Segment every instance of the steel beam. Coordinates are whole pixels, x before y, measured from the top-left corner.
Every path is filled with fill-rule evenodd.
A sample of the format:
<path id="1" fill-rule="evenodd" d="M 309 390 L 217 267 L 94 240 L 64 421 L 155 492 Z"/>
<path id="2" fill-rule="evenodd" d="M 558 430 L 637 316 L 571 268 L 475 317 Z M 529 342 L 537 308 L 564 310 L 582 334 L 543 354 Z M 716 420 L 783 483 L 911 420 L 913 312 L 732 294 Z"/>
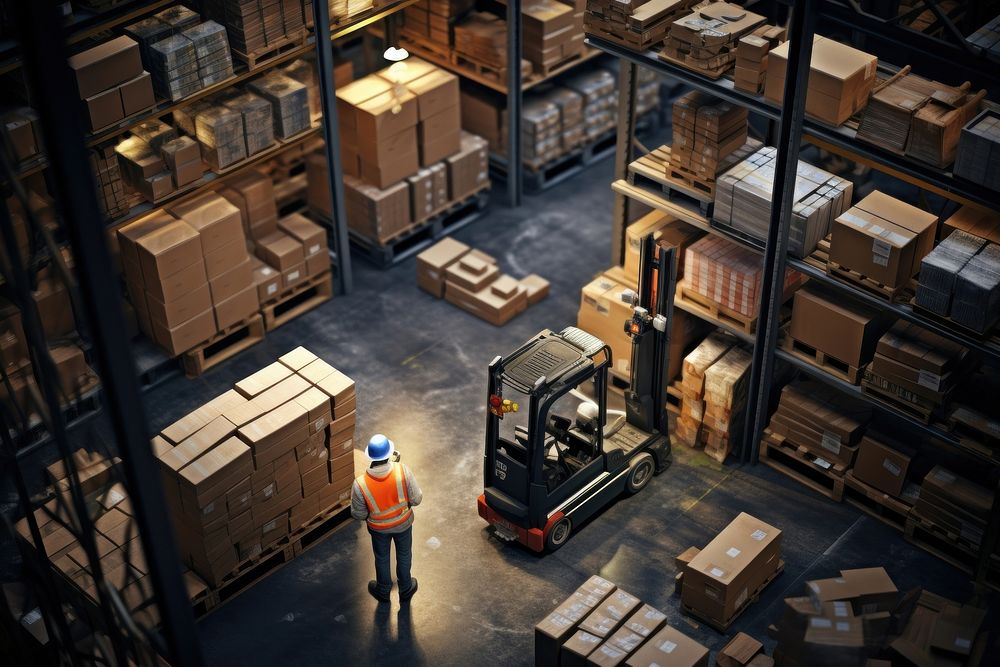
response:
<path id="1" fill-rule="evenodd" d="M 521 154 L 522 100 L 521 56 L 522 52 L 522 0 L 507 0 L 507 109 L 508 127 L 507 150 L 507 172 L 506 176 L 509 201 L 509 205 L 514 209 L 522 204 L 523 187 L 522 174 L 523 166 Z"/>
<path id="2" fill-rule="evenodd" d="M 349 294 L 353 288 L 353 281 L 343 182 L 343 169 L 341 161 L 340 141 L 334 77 L 333 52 L 330 30 L 329 6 L 325 0 L 317 0 L 312 3 L 316 40 L 317 72 L 320 84 L 325 155 L 331 200 L 331 215 L 333 250 L 336 260 L 336 283 L 339 294 Z"/>
<path id="3" fill-rule="evenodd" d="M 632 160 L 635 135 L 638 66 L 632 61 L 623 58 L 619 60 L 618 95 L 618 117 L 615 159 L 615 179 L 628 179 L 628 167 Z M 612 266 L 620 265 L 624 258 L 624 247 L 625 229 L 630 221 L 631 199 L 617 192 L 614 195 L 612 218 L 611 261 Z"/>
<path id="4" fill-rule="evenodd" d="M 807 87 L 816 17 L 816 0 L 802 0 L 792 9 L 788 71 L 794 75 L 787 75 L 784 86 L 784 103 L 780 117 L 770 219 L 764 254 L 763 281 L 758 308 L 757 336 L 754 345 L 744 443 L 741 453 L 742 460 L 757 461 L 761 437 L 768 418 L 771 384 L 776 357 L 779 317 L 783 294 L 788 242 L 798 159 L 804 119 Z"/>

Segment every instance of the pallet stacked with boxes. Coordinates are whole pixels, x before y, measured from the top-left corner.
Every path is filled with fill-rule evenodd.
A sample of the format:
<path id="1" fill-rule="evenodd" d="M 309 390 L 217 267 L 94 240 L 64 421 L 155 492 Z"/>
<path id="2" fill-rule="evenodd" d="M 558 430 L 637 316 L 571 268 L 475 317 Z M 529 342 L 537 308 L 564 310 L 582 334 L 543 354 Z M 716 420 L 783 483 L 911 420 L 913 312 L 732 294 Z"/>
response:
<path id="1" fill-rule="evenodd" d="M 150 120 L 132 129 L 132 136 L 116 144 L 115 151 L 124 182 L 147 201 L 153 203 L 163 200 L 176 190 L 187 186 L 202 178 L 205 168 L 197 142 L 186 136 L 179 136 L 172 126 L 157 120 Z"/>
<path id="2" fill-rule="evenodd" d="M 750 376 L 751 355 L 744 349 L 734 346 L 704 371 L 704 402 L 702 426 L 702 437 L 705 453 L 723 463 L 731 452 L 742 440 L 746 418 L 745 410 Z"/>
<path id="3" fill-rule="evenodd" d="M 269 55 L 284 46 L 300 41 L 306 34 L 305 25 L 312 23 L 311 3 L 300 0 L 273 0 L 255 3 L 249 3 L 238 0 L 211 0 L 204 5 L 206 14 L 226 27 L 234 54 L 251 66 L 255 65 L 258 57 Z"/>
<path id="4" fill-rule="evenodd" d="M 584 25 L 588 33 L 600 38 L 615 42 L 638 51 L 644 50 L 660 43 L 664 40 L 674 20 L 688 11 L 697 0 L 632 0 L 628 2 L 622 2 L 607 0 L 587 0 Z"/>
<path id="5" fill-rule="evenodd" d="M 331 510 L 349 502 L 354 472 L 355 385 L 350 378 L 300 346 L 277 361 L 235 384 L 233 388 L 164 429 L 153 441 L 183 561 L 214 588 L 224 584 L 240 564 L 295 541 L 319 518 L 327 518 Z"/>
<path id="6" fill-rule="evenodd" d="M 75 91 L 83 106 L 90 131 L 99 131 L 120 121 L 124 118 L 148 109 L 154 105 L 153 85 L 149 72 L 144 71 L 138 44 L 131 38 L 124 35 L 72 56 L 68 62 L 74 76 Z"/>
<path id="7" fill-rule="evenodd" d="M 689 447 L 699 447 L 703 442 L 702 430 L 705 414 L 705 373 L 712 365 L 738 343 L 734 337 L 717 330 L 708 336 L 684 357 L 681 370 L 680 389 L 681 394 L 680 413 L 675 422 L 674 437 Z"/>
<path id="8" fill-rule="evenodd" d="M 660 57 L 671 62 L 713 78 L 717 78 L 734 65 L 739 40 L 756 29 L 764 22 L 765 17 L 745 10 L 739 6 L 722 2 L 714 2 L 697 9 L 692 13 L 677 19 L 670 25 Z"/>
<path id="9" fill-rule="evenodd" d="M 535 627 L 534 652 L 536 665 L 581 665 L 590 664 L 611 667 L 623 664 L 636 667 L 646 667 L 656 664 L 668 664 L 678 667 L 708 667 L 708 649 L 667 624 L 665 614 L 599 576 L 593 576 Z"/>

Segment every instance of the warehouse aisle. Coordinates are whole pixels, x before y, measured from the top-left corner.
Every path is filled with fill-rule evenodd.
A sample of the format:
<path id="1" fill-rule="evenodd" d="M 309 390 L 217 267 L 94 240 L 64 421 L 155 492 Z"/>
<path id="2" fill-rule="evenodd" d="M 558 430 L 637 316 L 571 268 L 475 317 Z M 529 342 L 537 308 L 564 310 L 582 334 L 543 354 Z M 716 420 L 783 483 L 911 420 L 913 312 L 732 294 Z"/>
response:
<path id="1" fill-rule="evenodd" d="M 834 504 L 765 467 L 723 467 L 701 454 L 678 452 L 678 462 L 638 496 L 620 501 L 581 529 L 559 553 L 540 558 L 491 538 L 476 513 L 475 498 L 481 493 L 486 364 L 496 355 L 508 352 L 542 328 L 560 328 L 574 322 L 581 286 L 609 263 L 611 160 L 541 196 L 528 197 L 524 209 L 514 212 L 499 206 L 456 237 L 497 257 L 503 270 L 517 276 L 535 272 L 553 282 L 550 298 L 499 329 L 416 289 L 413 259 L 385 273 L 357 261 L 355 294 L 334 300 L 268 336 L 264 343 L 196 380 L 174 379 L 147 395 L 157 430 L 293 347 L 303 344 L 356 379 L 358 395 L 357 448 L 375 431 L 391 436 L 425 491 L 414 528 L 414 573 L 421 587 L 410 608 L 400 608 L 394 591 L 392 605 L 378 607 L 365 590 L 374 562 L 365 528 L 352 523 L 198 623 L 209 665 L 500 665 L 532 665 L 533 625 L 591 574 L 599 573 L 667 613 L 669 623 L 716 650 L 726 638 L 681 616 L 673 596 L 674 557 L 690 545 L 702 546 L 741 510 L 784 529 L 785 572 L 734 626 L 761 638 L 780 613 L 782 597 L 802 594 L 804 580 L 834 575 L 841 568 L 886 564 L 901 590 L 934 580 L 937 591 L 963 601 L 971 592 L 967 579 L 944 563 L 907 545 L 897 533 L 847 506 Z"/>

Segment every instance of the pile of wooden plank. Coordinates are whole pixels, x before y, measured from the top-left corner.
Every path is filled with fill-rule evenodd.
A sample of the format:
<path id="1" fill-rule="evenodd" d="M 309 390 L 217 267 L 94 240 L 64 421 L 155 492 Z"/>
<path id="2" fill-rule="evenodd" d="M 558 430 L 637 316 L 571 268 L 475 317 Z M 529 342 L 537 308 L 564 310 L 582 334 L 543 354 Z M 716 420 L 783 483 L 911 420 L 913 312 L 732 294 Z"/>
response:
<path id="1" fill-rule="evenodd" d="M 717 2 L 698 9 L 692 13 L 676 20 L 670 26 L 663 49 L 660 54 L 661 58 L 716 79 L 733 66 L 739 40 L 752 32 L 765 21 L 765 17 L 747 11 L 740 6 L 723 2 Z"/>
<path id="2" fill-rule="evenodd" d="M 696 0 L 587 0 L 584 24 L 586 32 L 599 38 L 608 40 L 638 51 L 642 51 L 657 45 L 663 41 L 673 21 L 694 6 Z M 706 2 L 699 2 L 697 6 L 706 5 Z"/>

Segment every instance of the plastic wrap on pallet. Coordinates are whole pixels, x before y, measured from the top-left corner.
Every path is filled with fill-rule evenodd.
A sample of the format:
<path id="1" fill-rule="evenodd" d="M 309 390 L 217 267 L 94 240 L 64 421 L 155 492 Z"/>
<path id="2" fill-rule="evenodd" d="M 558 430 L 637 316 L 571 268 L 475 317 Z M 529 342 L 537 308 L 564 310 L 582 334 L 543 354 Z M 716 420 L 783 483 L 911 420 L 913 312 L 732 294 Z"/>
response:
<path id="1" fill-rule="evenodd" d="M 987 332 L 1000 318 L 1000 245 L 988 244 L 960 271 L 956 279 L 951 316 L 956 322 L 979 332 Z"/>

